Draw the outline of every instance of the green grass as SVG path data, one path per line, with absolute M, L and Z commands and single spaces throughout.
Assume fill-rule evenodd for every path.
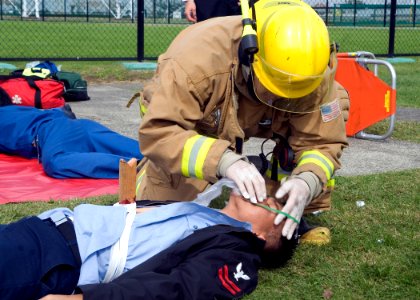
M 106 195 L 106 196 L 78 199 L 62 201 L 63 200 L 54 200 L 43 202 L 8 203 L 8 204 L 0 205 L 0 224 L 8 223 L 19 219 L 23 217 L 32 215 L 36 215 L 44 211 L 58 207 L 67 207 L 71 209 L 80 204 L 85 203 L 95 204 L 102 205 L 109 205 L 113 204 L 117 202 L 118 196 L 116 195 Z
M 366 27 L 329 27 L 331 39 L 335 41 L 339 44 L 339 51 L 344 52 L 350 52 L 362 50 L 377 54 L 386 55 L 388 52 L 389 32 L 388 28 Z M 395 46 L 394 53 L 418 54 L 420 50 L 418 44 L 420 36 L 420 30 L 417 28 L 396 28 L 395 39 Z
M 402 172 L 397 172 L 337 179 L 337 188 L 333 196 L 333 210 L 317 217 L 313 217 L 311 221 L 330 228 L 332 233 L 332 243 L 326 246 L 315 246 L 301 245 L 298 249 L 296 255 L 286 268 L 275 271 L 261 271 L 261 281 L 255 293 L 246 299 L 323 299 L 323 291 L 330 290 L 333 294 L 333 299 L 419 299 L 418 283 L 420 278 L 420 237 L 418 232 L 420 219 L 419 209 L 420 197 L 420 169 Z M 358 199 L 365 201 L 365 207 L 359 209 L 355 203 Z
M 415 63 L 401 63 L 393 64 L 393 66 L 397 75 L 397 106 L 412 107 L 420 108 L 420 97 L 419 88 L 420 82 L 419 78 L 420 62 L 420 57 L 415 57 Z
M 418 122 L 412 121 L 399 121 L 398 118 L 395 124 L 394 129 L 390 138 L 393 139 L 407 141 L 411 142 L 420 143 L 420 119 Z M 389 120 L 383 120 L 371 126 L 364 130 L 367 133 L 379 135 L 384 135 L 389 128 Z
M 50 57 L 54 58 L 93 59 L 97 57 L 106 58 L 128 58 L 135 59 L 137 55 L 137 24 L 133 23 L 57 22 L 17 21 L 0 21 L 0 37 L 4 46 L 0 47 L 0 57 L 8 58 L 27 57 Z M 144 34 L 144 57 L 156 57 L 163 52 L 178 33 L 188 25 L 182 24 L 168 25 L 146 24 Z
M 83 59 L 99 57 L 104 58 L 137 58 L 137 24 L 125 22 L 102 23 L 94 22 L 76 22 L 52 21 L 48 22 L 30 21 L 2 20 L 0 24 L 0 38 L 3 45 L 0 49 L 0 57 L 7 58 L 32 57 L 42 57 Z M 332 26 L 329 28 L 332 39 L 339 43 L 341 51 L 345 52 L 363 50 L 378 54 L 388 54 L 389 29 L 381 27 L 340 27 Z M 175 36 L 188 25 L 184 24 L 154 24 L 146 23 L 144 31 L 144 58 L 154 58 L 164 52 Z M 395 37 L 396 46 L 394 52 L 408 54 L 419 53 L 418 41 L 420 40 L 420 29 L 411 27 L 405 28 L 397 27 Z

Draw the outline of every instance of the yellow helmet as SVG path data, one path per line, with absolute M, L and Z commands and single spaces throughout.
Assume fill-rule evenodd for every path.
M 254 4 L 257 33 L 259 51 L 255 56 L 252 66 L 256 76 L 263 87 L 273 94 L 285 98 L 298 98 L 307 95 L 316 89 L 320 84 L 328 65 L 330 54 L 330 45 L 328 31 L 324 22 L 309 5 L 299 0 L 260 0 Z

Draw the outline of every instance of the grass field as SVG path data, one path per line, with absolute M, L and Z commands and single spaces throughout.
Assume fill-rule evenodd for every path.
M 298 249 L 296 257 L 285 269 L 275 272 L 263 271 L 261 283 L 257 290 L 249 299 L 329 299 L 328 294 L 332 292 L 332 299 L 418 299 L 419 295 L 420 257 L 418 250 L 420 245 L 419 226 L 420 216 L 418 211 L 420 198 L 420 170 L 338 179 L 338 189 L 334 197 L 334 209 L 320 217 L 314 217 L 313 222 L 318 222 L 330 228 L 332 232 L 332 242 L 328 246 L 320 247 L 303 245 Z M 366 205 L 362 209 L 356 206 L 356 200 L 363 200 Z
M 0 58 L 33 57 L 76 58 L 82 59 L 99 57 L 104 58 L 130 58 L 135 59 L 137 55 L 137 25 L 132 23 L 96 23 L 62 22 L 42 22 L 0 21 L 0 36 L 3 44 L 8 46 L 0 48 Z M 145 57 L 156 57 L 165 50 L 172 40 L 186 25 L 146 25 L 144 35 L 144 51 Z
M 0 37 L 2 44 L 0 51 L 0 58 L 29 58 L 42 57 L 84 59 L 91 58 L 137 58 L 137 24 L 133 23 L 59 22 L 15 21 L 0 21 Z M 331 39 L 339 43 L 341 52 L 345 52 L 361 50 L 367 51 L 377 54 L 388 54 L 388 48 L 389 32 L 387 28 L 341 27 L 330 27 Z M 176 35 L 188 25 L 182 24 L 146 24 L 144 32 L 144 58 L 155 58 L 164 51 Z M 407 54 L 420 53 L 420 48 L 418 42 L 420 38 L 420 28 L 397 28 L 395 37 L 396 45 L 395 54 Z
M 264 270 L 260 272 L 260 282 L 257 290 L 245 299 L 250 300 L 297 299 L 420 299 L 420 238 L 419 231 L 420 215 L 419 211 L 420 197 L 420 169 L 408 171 L 349 177 L 337 177 L 336 184 L 337 188 L 333 195 L 333 210 L 310 218 L 312 222 L 329 227 L 332 233 L 332 243 L 321 247 L 300 245 L 293 260 L 284 268 L 273 271 Z M 63 61 L 56 64 L 62 64 L 63 69 L 79 72 L 92 83 L 122 80 L 146 81 L 152 76 L 152 72 L 130 71 L 123 68 L 120 62 L 73 62 Z M 0 223 L 5 223 L 55 207 L 65 206 L 71 208 L 81 203 L 111 204 L 117 201 L 117 195 L 110 195 L 101 197 L 68 201 L 35 202 L 22 204 L 12 204 L 0 205 Z M 415 57 L 415 63 L 394 63 L 397 75 L 397 105 L 420 109 L 420 74 L 420 57 Z M 395 132 L 391 138 L 411 141 L 420 143 L 420 120 L 407 122 L 397 120 Z M 155 40 L 154 48 L 164 44 L 158 35 L 163 29 L 155 28 L 150 31 Z M 109 43 L 101 39 L 101 47 L 120 47 L 121 55 L 129 55 L 120 44 Z M 20 45 L 27 48 L 19 53 L 30 53 L 27 45 L 37 48 L 39 43 L 32 43 L 22 41 Z M 0 36 L 3 44 L 5 29 L 14 29 L 4 27 L 7 22 L 0 22 Z M 1 48 L 0 56 L 13 55 L 14 51 Z M 369 50 L 355 46 L 341 51 Z M 362 209 L 356 206 L 357 200 L 363 200 L 366 204 Z M 90 38 L 90 33 L 79 32 L 79 37 Z M 124 32 L 132 31 L 131 25 L 124 24 Z M 64 45 L 56 53 L 69 53 Z M 21 69 L 26 62 L 12 62 Z M 418 44 L 420 38 L 418 29 L 414 36 Z M 381 130 L 382 123 L 372 130 Z M 110 28 L 107 35 L 116 34 Z M 348 39 L 353 39 L 356 34 L 349 34 Z M 358 37 L 352 42 L 356 43 L 362 37 Z M 169 33 L 175 35 L 178 28 Z M 87 42 L 84 47 L 93 47 Z M 27 31 L 23 26 L 18 30 Z M 95 51 L 86 49 L 88 54 Z M 97 28 L 107 28 L 102 24 Z M 419 52 L 418 46 L 413 48 Z M 339 34 L 332 31 L 332 35 Z

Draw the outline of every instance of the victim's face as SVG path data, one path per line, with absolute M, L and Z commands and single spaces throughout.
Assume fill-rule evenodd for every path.
M 274 250 L 280 246 L 281 232 L 283 228 L 285 220 L 278 225 L 274 225 L 274 220 L 277 215 L 275 212 L 269 210 L 269 209 L 258 206 L 252 203 L 240 196 L 236 196 L 238 202 L 237 204 L 239 209 L 241 209 L 241 215 L 243 216 L 244 220 L 252 224 L 252 231 L 257 234 L 260 238 L 264 239 L 266 242 L 265 248 L 268 250 Z M 270 208 L 280 210 L 283 208 L 283 204 L 280 203 L 273 198 L 269 197 L 260 204 L 262 204 Z

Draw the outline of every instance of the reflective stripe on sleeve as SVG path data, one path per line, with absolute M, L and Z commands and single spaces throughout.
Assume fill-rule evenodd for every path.
M 197 136 L 190 137 L 186 142 L 184 146 L 182 158 L 181 169 L 182 175 L 188 177 L 193 177 L 203 179 L 203 169 L 204 163 L 210 148 L 216 139 L 211 138 L 200 135 L 195 135 Z
M 305 151 L 300 158 L 297 164 L 297 167 L 308 163 L 312 163 L 322 168 L 322 169 L 325 173 L 328 181 L 329 180 L 330 180 L 334 172 L 334 166 L 332 162 L 324 155 L 320 152 L 316 150 L 312 150 L 310 151 Z
M 145 167 L 142 171 L 141 169 L 141 173 L 137 176 L 136 183 L 136 196 L 138 193 L 138 191 L 143 178 L 146 171 L 146 169 Z

